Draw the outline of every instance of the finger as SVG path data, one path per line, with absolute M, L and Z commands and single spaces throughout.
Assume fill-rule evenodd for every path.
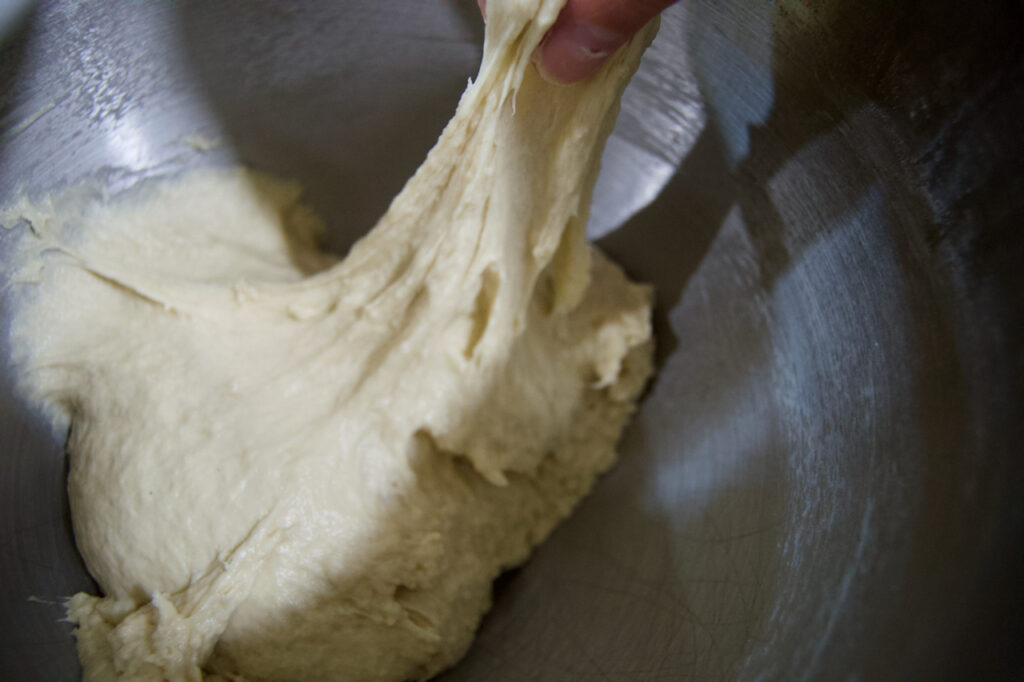
M 551 80 L 562 83 L 573 83 L 584 79 L 596 72 L 611 54 L 624 44 L 643 26 L 677 0 L 569 0 L 539 50 L 536 56 L 538 66 L 544 76 Z

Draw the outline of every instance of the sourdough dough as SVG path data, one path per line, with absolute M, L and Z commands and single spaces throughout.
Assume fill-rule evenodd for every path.
M 484 61 L 436 146 L 374 229 L 339 263 L 313 249 L 317 219 L 298 202 L 299 188 L 245 171 L 205 171 L 142 188 L 113 203 L 77 194 L 20 210 L 34 229 L 29 236 L 11 341 L 22 390 L 69 426 L 70 494 L 77 543 L 104 596 L 77 594 L 68 603 L 87 680 L 398 680 L 429 677 L 463 655 L 489 602 L 491 582 L 501 571 L 521 563 L 613 461 L 615 443 L 650 370 L 649 291 L 584 243 L 583 231 L 601 149 L 616 114 L 619 96 L 655 29 L 650 26 L 588 83 L 568 88 L 545 83 L 530 65 L 530 56 L 561 8 L 561 0 L 493 0 L 489 10 Z

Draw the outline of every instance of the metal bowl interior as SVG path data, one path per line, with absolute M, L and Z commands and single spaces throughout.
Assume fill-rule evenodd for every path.
M 445 680 L 979 679 L 1021 669 L 1022 465 L 1024 239 L 1018 234 L 1024 211 L 1021 122 L 1024 118 L 1023 8 L 1019 3 L 741 2 L 702 0 L 674 6 L 626 97 L 597 190 L 589 234 L 636 277 L 657 285 L 660 371 L 621 447 L 622 460 L 527 565 L 498 582 L 495 605 L 468 657 Z M 244 163 L 304 182 L 310 202 L 330 223 L 329 247 L 342 253 L 378 217 L 435 140 L 480 56 L 482 29 L 475 2 L 44 3 L 7 38 L 0 60 L 0 203 L 96 177 L 116 190 L 193 167 Z M 0 680 L 72 680 L 80 675 L 60 599 L 91 584 L 73 546 L 64 493 L 65 458 L 61 441 L 18 402 L 5 381 L 0 398 L 0 568 Z

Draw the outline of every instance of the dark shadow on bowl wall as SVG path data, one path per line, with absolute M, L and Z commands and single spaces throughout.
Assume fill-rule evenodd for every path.
M 29 11 L 13 26 L 6 35 L 1 36 L 0 49 L 0 127 L 5 130 L 16 124 L 15 118 L 19 115 L 18 100 L 24 85 L 21 80 L 23 71 L 22 65 L 27 53 L 33 12 Z M 5 140 L 0 137 L 0 163 L 4 157 Z
M 72 680 L 80 677 L 78 661 L 74 650 L 70 624 L 65 622 L 64 598 L 77 592 L 96 590 L 74 545 L 66 492 L 67 461 L 61 444 L 55 440 L 38 415 L 29 414 L 23 406 L 2 399 L 0 403 L 0 425 L 4 446 L 0 464 L 0 476 L 20 483 L 0 497 L 0 550 L 4 566 L 18 568 L 3 575 L 5 588 L 0 596 L 0 629 L 4 634 L 0 659 L 0 680 Z M 14 457 L 13 448 L 21 452 L 31 453 L 32 457 Z M 52 500 L 54 504 L 40 505 L 35 502 L 41 497 Z M 6 381 L 10 375 L 5 371 L 2 378 Z

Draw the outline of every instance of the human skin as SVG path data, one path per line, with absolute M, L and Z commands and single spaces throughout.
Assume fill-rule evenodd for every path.
M 594 74 L 609 57 L 658 14 L 678 0 L 568 0 L 558 19 L 535 54 L 535 61 L 540 72 L 549 80 L 560 83 L 569 84 L 584 80 Z M 482 12 L 486 15 L 486 0 L 477 0 Z

